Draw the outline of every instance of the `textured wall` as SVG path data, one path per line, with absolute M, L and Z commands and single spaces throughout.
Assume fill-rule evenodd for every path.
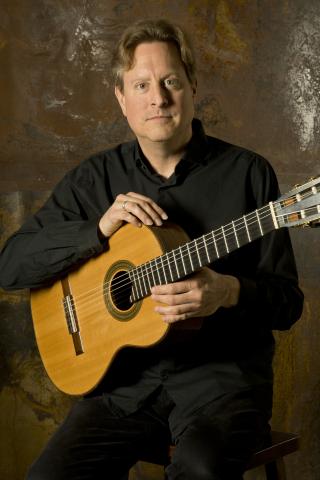
M 318 0 L 152 0 L 90 0 L 2 0 L 0 7 L 0 186 L 1 244 L 25 217 L 39 206 L 62 175 L 90 153 L 106 148 L 129 138 L 130 134 L 114 98 L 109 69 L 110 52 L 124 25 L 138 18 L 160 16 L 179 21 L 192 35 L 198 60 L 198 81 L 197 114 L 204 122 L 207 132 L 254 150 L 267 157 L 275 168 L 283 191 L 319 172 L 320 64 L 320 5 Z M 73 399 L 59 393 L 46 377 L 37 353 L 30 317 L 27 292 L 0 293 L 0 479 L 21 480 L 27 467 L 64 416 Z M 275 364 L 276 377 L 274 423 L 276 427 L 302 433 L 301 451 L 286 459 L 290 480 L 318 480 L 320 476 L 320 418 L 319 413 L 320 387 L 319 377 L 320 367 L 319 285 L 320 281 L 319 230 L 295 230 L 292 235 L 302 286 L 307 298 L 302 319 L 290 332 L 277 334 L 278 348 Z M 141 466 L 132 473 L 134 478 L 157 479 L 159 471 Z

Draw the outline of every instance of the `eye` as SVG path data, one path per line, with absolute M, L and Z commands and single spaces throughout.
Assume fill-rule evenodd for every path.
M 135 89 L 138 91 L 142 91 L 146 90 L 147 87 L 147 83 L 145 82 L 137 82 L 139 83 L 135 84 Z
M 169 78 L 164 81 L 166 88 L 172 88 L 176 89 L 181 88 L 181 82 L 176 78 Z

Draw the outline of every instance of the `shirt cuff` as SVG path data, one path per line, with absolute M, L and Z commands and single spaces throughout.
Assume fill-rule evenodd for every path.
M 79 229 L 79 249 L 82 253 L 81 254 L 82 258 L 87 258 L 96 254 L 98 254 L 105 250 L 107 246 L 107 238 L 105 238 L 103 242 L 99 234 L 98 227 L 98 219 L 85 221 Z

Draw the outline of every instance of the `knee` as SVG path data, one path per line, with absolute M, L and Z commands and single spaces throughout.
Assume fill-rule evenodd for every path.
M 222 445 L 222 440 L 219 429 L 212 428 L 206 421 L 199 419 L 196 424 L 189 427 L 187 432 L 180 441 L 176 449 L 172 460 L 171 471 L 176 473 L 171 478 L 183 478 L 193 480 L 219 480 L 223 477 L 219 475 L 222 453 L 221 449 Z

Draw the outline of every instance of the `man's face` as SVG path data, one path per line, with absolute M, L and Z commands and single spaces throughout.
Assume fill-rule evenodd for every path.
M 141 146 L 162 142 L 173 149 L 182 147 L 191 137 L 191 122 L 194 115 L 194 103 L 195 87 L 191 87 L 175 44 L 161 42 L 154 42 L 152 43 L 143 43 L 137 46 L 135 50 L 132 68 L 123 74 L 123 92 L 116 88 L 115 92 L 123 113 L 126 117 L 131 128 L 137 137 Z

